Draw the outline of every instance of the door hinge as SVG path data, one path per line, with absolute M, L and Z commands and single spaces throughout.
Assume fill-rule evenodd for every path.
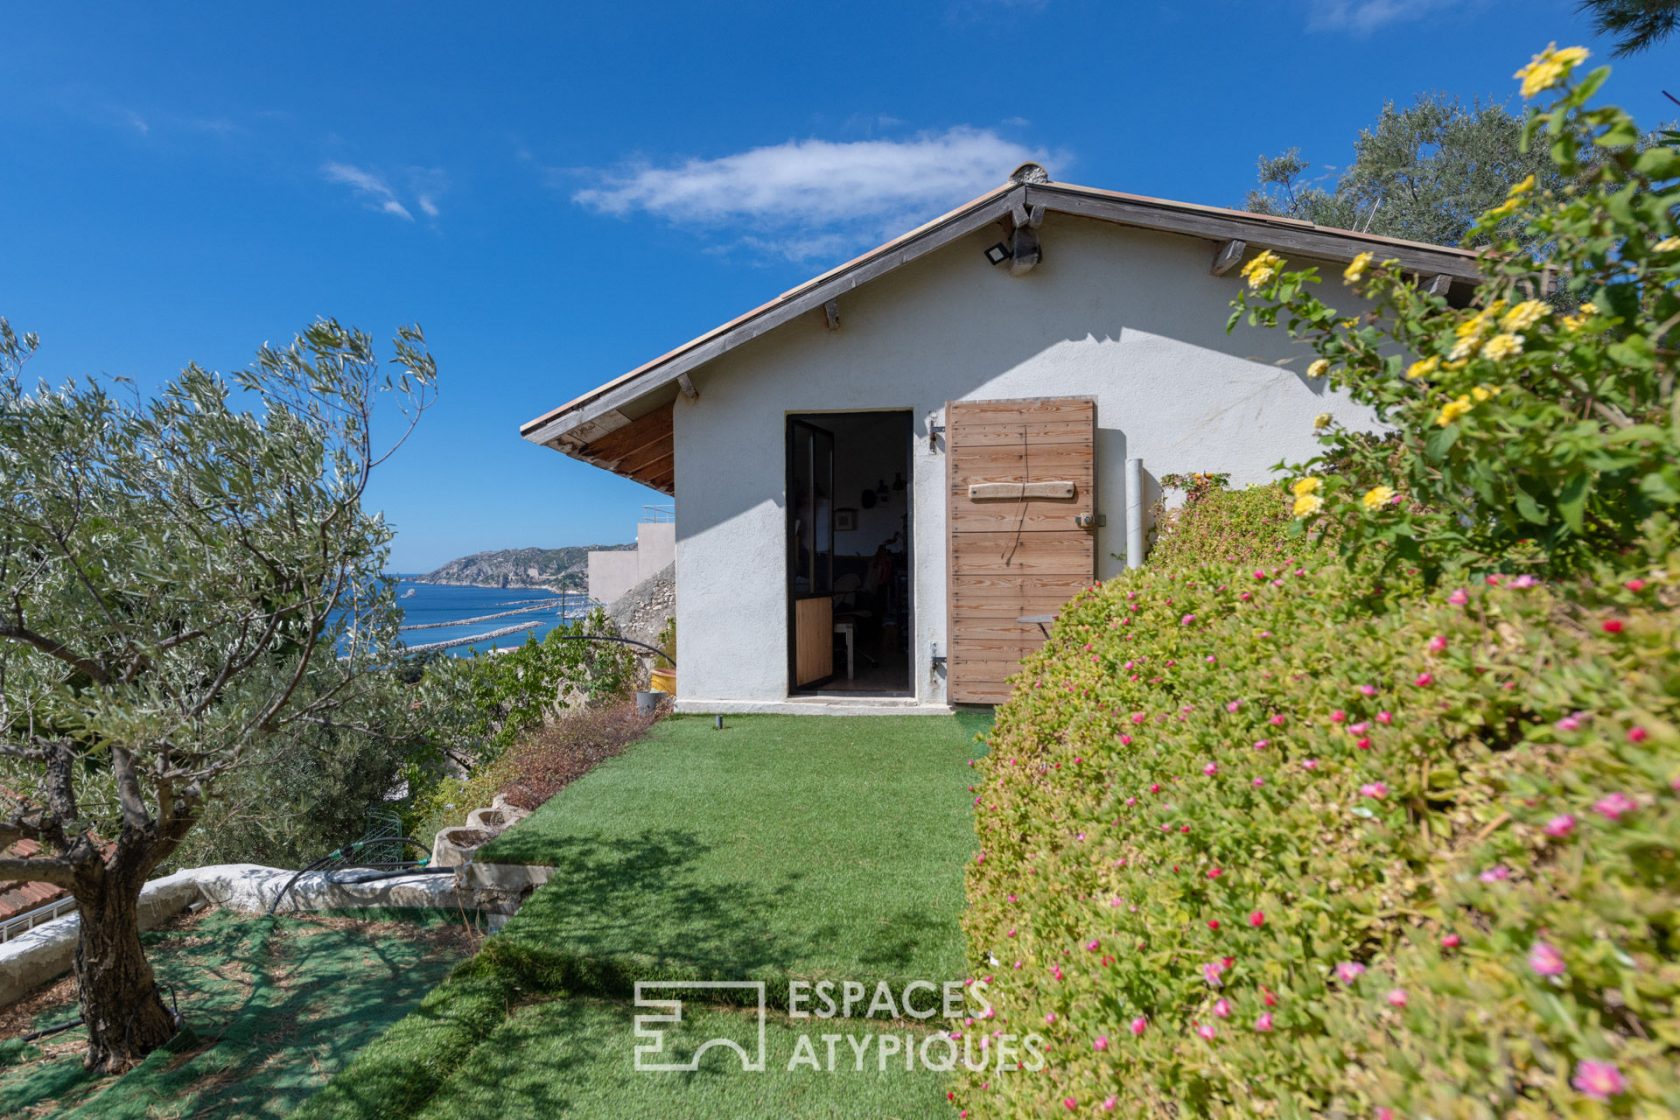
M 1099 513 L 1075 515 L 1076 526 L 1087 529 L 1107 527 L 1106 515 Z
M 929 451 L 932 453 L 938 453 L 938 438 L 946 432 L 946 426 L 943 424 L 929 423 L 928 436 Z

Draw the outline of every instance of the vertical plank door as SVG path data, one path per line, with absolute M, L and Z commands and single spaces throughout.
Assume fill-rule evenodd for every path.
M 1017 400 L 953 402 L 946 409 L 948 492 L 948 700 L 957 703 L 997 704 L 1008 698 L 1007 678 L 1019 669 L 1022 658 L 1042 646 L 1046 630 L 1033 617 L 1052 615 L 1095 576 L 1095 402 L 1087 398 L 1042 398 Z

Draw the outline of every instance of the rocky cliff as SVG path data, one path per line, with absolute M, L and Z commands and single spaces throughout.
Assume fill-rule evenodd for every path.
M 454 560 L 425 575 L 416 577 L 416 582 L 506 588 L 538 588 L 556 591 L 587 591 L 587 552 L 592 551 L 619 550 L 633 548 L 632 544 L 574 546 L 551 549 L 527 548 L 485 551 Z

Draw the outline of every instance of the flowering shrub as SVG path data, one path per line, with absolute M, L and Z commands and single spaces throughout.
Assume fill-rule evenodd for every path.
M 1565 190 L 1538 189 L 1532 176 L 1514 185 L 1506 202 L 1487 213 L 1470 236 L 1488 241 L 1482 264 L 1486 278 L 1472 307 L 1458 308 L 1421 287 L 1395 263 L 1360 254 L 1340 278 L 1371 310 L 1350 318 L 1313 293 L 1321 279 L 1316 268 L 1294 269 L 1268 251 L 1243 266 L 1248 287 L 1231 319 L 1283 326 L 1317 350 L 1312 371 L 1375 412 L 1392 430 L 1379 436 L 1326 423 L 1319 432 L 1324 454 L 1297 470 L 1294 510 L 1299 518 L 1334 524 L 1344 552 L 1354 556 L 1374 546 L 1394 566 L 1420 564 L 1428 575 L 1463 561 L 1558 575 L 1604 564 L 1636 568 L 1673 546 L 1680 495 L 1680 446 L 1675 409 L 1675 329 L 1680 325 L 1679 134 L 1664 133 L 1646 142 L 1626 112 L 1589 104 L 1609 70 L 1575 78 L 1585 50 L 1546 50 L 1519 73 L 1524 97 L 1553 96 L 1547 111 L 1531 116 L 1526 136 L 1549 143 L 1550 159 L 1574 184 Z M 1539 260 L 1499 232 L 1513 217 L 1544 251 Z
M 1045 1071 L 965 1075 L 954 1089 L 955 1106 L 969 1117 L 1060 1114 L 1491 1117 L 1680 1114 L 1680 862 L 1680 633 L 1670 609 L 1680 592 L 1656 578 L 1610 587 L 1590 607 L 1572 604 L 1527 575 L 1429 591 L 1325 566 L 1191 567 L 1145 569 L 1084 593 L 1068 606 L 999 715 L 973 788 L 981 855 L 970 870 L 966 934 L 996 1018 L 972 1029 L 1042 1032 L 1051 1043 Z
M 1174 510 L 1156 509 L 1157 538 L 1147 560 L 1153 568 L 1199 566 L 1215 559 L 1224 563 L 1249 565 L 1275 563 L 1299 549 L 1299 542 L 1290 537 L 1288 509 L 1282 490 L 1276 485 L 1255 485 L 1240 491 L 1226 491 L 1223 477 L 1199 473 L 1191 476 L 1164 476 L 1161 485 L 1184 489 L 1184 503 Z

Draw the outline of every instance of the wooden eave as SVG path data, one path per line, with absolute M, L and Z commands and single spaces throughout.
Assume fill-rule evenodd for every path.
M 636 480 L 666 494 L 675 494 L 670 414 L 677 394 L 693 389 L 688 374 L 740 345 L 808 312 L 820 310 L 839 296 L 990 224 L 1042 206 L 1045 211 L 1203 239 L 1215 249 L 1240 241 L 1248 252 L 1270 249 L 1284 255 L 1340 264 L 1363 252 L 1398 261 L 1403 269 L 1436 286 L 1471 288 L 1481 280 L 1477 252 L 1325 227 L 1294 219 L 1177 202 L 1064 183 L 1023 183 L 1009 182 L 908 233 L 839 266 L 591 391 L 521 426 L 521 437 Z

